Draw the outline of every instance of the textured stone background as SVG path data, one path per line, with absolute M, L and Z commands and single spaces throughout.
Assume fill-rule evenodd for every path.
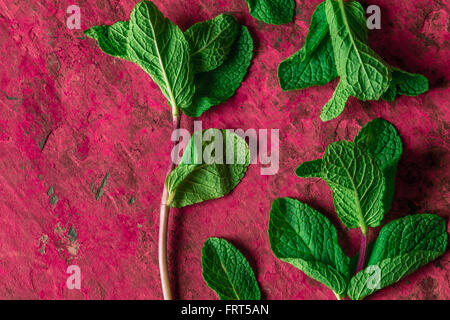
M 66 29 L 67 6 L 78 4 L 82 11 L 82 29 L 127 18 L 136 1 L 101 0 L 89 1 L 1 0 L 0 5 L 0 246 L 0 299 L 161 299 L 157 261 L 158 208 L 169 153 L 170 115 L 166 101 L 155 84 L 135 65 L 102 54 L 93 40 L 86 39 L 81 31 Z M 225 237 L 242 250 L 255 270 L 265 299 L 334 299 L 332 292 L 296 269 L 275 259 L 269 248 L 267 229 L 270 206 L 275 197 L 292 196 L 322 211 L 339 228 L 339 240 L 350 256 L 357 251 L 358 230 L 346 233 L 333 212 L 330 191 L 323 181 L 297 179 L 292 172 L 300 162 L 320 157 L 326 145 L 340 139 L 352 139 L 364 123 L 378 116 L 393 123 L 401 133 L 405 150 L 397 174 L 397 191 L 392 209 L 384 222 L 412 213 L 432 212 L 448 218 L 449 214 L 449 50 L 449 3 L 445 1 L 415 0 L 365 0 L 362 5 L 378 4 L 382 10 L 382 30 L 371 31 L 371 44 L 390 63 L 412 72 L 421 72 L 430 79 L 431 91 L 417 98 L 401 97 L 392 103 L 351 100 L 342 116 L 328 123 L 319 121 L 320 110 L 329 98 L 336 83 L 301 91 L 282 93 L 275 74 L 278 63 L 303 45 L 313 10 L 320 1 L 297 1 L 295 22 L 282 26 L 265 25 L 250 17 L 244 0 L 198 0 L 186 1 L 154 0 L 158 7 L 184 30 L 195 22 L 211 18 L 222 12 L 233 12 L 250 30 L 255 42 L 255 57 L 246 79 L 234 98 L 202 116 L 203 127 L 280 129 L 280 172 L 273 176 L 260 176 L 260 165 L 253 165 L 240 185 L 227 197 L 173 212 L 170 222 L 170 266 L 175 297 L 182 299 L 216 299 L 215 295 L 201 279 L 201 246 L 211 236 Z M 371 299 L 449 299 L 449 253 L 398 283 L 373 295 Z M 67 290 L 65 269 L 71 264 L 79 265 L 82 273 L 82 290 Z M 102 197 L 97 201 L 95 193 L 106 173 L 110 175 Z M 192 130 L 193 121 L 185 117 L 181 126 Z M 58 200 L 49 197 L 46 192 L 51 186 Z M 78 233 L 76 241 L 69 232 L 70 227 Z

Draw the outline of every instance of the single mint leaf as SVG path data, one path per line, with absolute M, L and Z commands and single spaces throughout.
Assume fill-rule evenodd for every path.
M 256 19 L 268 24 L 279 25 L 291 22 L 293 19 L 295 4 L 294 0 L 246 0 L 248 4 L 250 15 Z
M 349 258 L 344 254 L 337 241 L 337 232 L 335 228 L 328 219 L 310 207 L 296 200 L 288 198 L 279 198 L 274 201 L 270 214 L 268 233 L 272 251 L 276 257 L 290 264 L 303 271 L 305 274 L 327 286 L 339 296 L 345 293 L 348 281 L 350 276 L 349 271 Z
M 385 184 L 383 173 L 378 167 L 370 154 L 355 143 L 346 141 L 331 143 L 326 149 L 322 161 L 322 171 L 321 176 L 327 183 L 333 192 L 333 200 L 336 211 L 341 221 L 349 228 L 360 228 L 366 235 L 368 227 L 375 227 L 379 225 L 384 215 L 383 199 Z
M 326 84 L 337 77 L 337 73 L 334 61 L 334 56 L 325 13 L 325 4 L 321 3 L 314 11 L 305 44 L 302 48 L 290 57 L 280 63 L 278 70 L 278 75 L 280 86 L 284 91 L 302 89 L 313 86 Z
M 202 274 L 203 278 L 210 288 L 216 292 L 221 300 L 261 300 L 261 295 L 254 273 L 245 257 L 232 245 L 224 239 L 214 238 L 209 238 L 204 244 L 202 251 Z
M 422 266 L 435 259 L 446 251 L 447 243 L 447 237 L 446 224 L 445 220 L 436 215 L 430 214 L 417 214 L 394 220 L 383 227 L 375 243 L 368 262 L 368 267 L 361 271 L 352 278 L 349 285 L 348 294 L 352 300 L 361 299 L 380 289 L 390 285 L 398 281 L 405 276 L 413 272 Z
M 244 176 L 250 161 L 250 155 L 249 148 L 245 140 L 228 130 L 209 129 L 202 132 L 195 132 L 184 152 L 179 165 L 167 176 L 166 182 L 166 186 L 169 192 L 170 206 L 179 208 L 212 199 L 220 198 L 229 193 L 236 187 Z
M 88 37 L 97 40 L 98 45 L 103 52 L 109 55 L 129 60 L 127 52 L 127 38 L 129 25 L 128 21 L 120 21 L 110 26 L 106 25 L 100 26 L 95 26 L 83 32 Z
M 398 281 L 402 278 L 408 275 L 429 262 L 437 258 L 441 253 L 433 251 L 415 251 L 410 253 L 388 258 L 381 261 L 374 265 L 369 266 L 362 270 L 355 276 L 350 281 L 347 293 L 351 300 L 360 300 L 378 290 L 388 286 Z
M 278 75 L 280 87 L 285 91 L 302 89 L 325 84 L 336 78 L 337 74 L 334 62 L 330 37 L 326 36 L 316 49 L 316 51 L 309 55 L 306 55 L 304 47 L 288 58 L 280 63 L 278 70 Z
M 337 72 L 349 94 L 361 100 L 378 100 L 388 88 L 390 81 L 390 71 L 387 65 L 367 44 L 366 31 L 361 32 L 361 29 L 367 30 L 365 17 L 361 5 L 355 1 L 347 2 L 331 0 L 326 0 L 326 5 L 325 10 L 330 31 L 334 54 Z
M 318 5 L 313 13 L 311 20 L 310 25 L 306 39 L 305 38 L 304 51 L 305 55 L 310 55 L 314 53 L 321 43 L 322 43 L 326 40 L 330 41 L 329 34 L 329 29 L 326 15 L 325 10 L 325 3 L 323 2 Z
M 394 196 L 395 186 L 395 179 L 398 163 L 403 152 L 402 142 L 395 127 L 387 121 L 380 119 L 374 119 L 368 123 L 363 127 L 355 138 L 354 142 L 369 152 L 374 159 L 376 164 L 383 172 L 386 184 L 384 197 L 383 199 L 385 213 L 389 210 Z
M 393 68 L 392 75 L 393 81 L 396 85 L 397 89 L 397 93 L 400 95 L 412 96 L 416 96 L 426 92 L 429 90 L 429 86 L 428 79 L 424 76 L 420 74 L 415 74 L 404 71 L 397 68 Z
M 373 265 L 387 258 L 391 258 L 400 255 L 417 251 L 432 251 L 444 253 L 447 245 L 447 239 L 446 224 L 444 219 L 437 215 L 431 214 L 416 214 L 395 220 L 385 225 L 380 232 L 373 249 L 372 253 L 369 258 L 368 265 Z
M 185 32 L 185 36 L 190 46 L 192 63 L 194 68 L 194 72 L 206 72 L 215 69 L 221 65 L 226 59 L 239 31 L 240 26 L 232 15 L 222 14 L 212 19 L 204 22 L 196 23 Z
M 253 41 L 249 32 L 245 26 L 241 26 L 238 36 L 231 49 L 228 57 L 222 65 L 213 71 L 196 74 L 194 79 L 196 89 L 192 105 L 184 110 L 185 114 L 192 117 L 197 117 L 212 107 L 224 102 L 234 95 L 236 91 L 240 86 L 246 74 L 251 62 L 253 55 Z
M 318 159 L 316 160 L 308 161 L 301 164 L 296 168 L 295 173 L 298 177 L 307 178 L 319 178 L 321 177 L 322 163 L 322 159 Z
M 336 118 L 344 111 L 345 107 L 347 101 L 350 96 L 350 93 L 348 88 L 341 79 L 337 86 L 333 95 L 326 105 L 323 108 L 320 117 L 321 121 L 329 121 Z
M 189 46 L 182 32 L 175 24 L 165 17 L 151 1 L 142 1 L 136 5 L 132 12 L 130 17 L 127 48 L 128 55 L 132 61 L 139 65 L 142 69 L 148 73 L 161 89 L 173 110 L 173 114 L 178 114 L 178 108 L 186 108 L 191 105 L 194 92 L 192 65 L 190 59 L 190 53 Z
M 394 67 L 391 67 L 392 79 L 389 87 L 385 93 L 383 94 L 382 99 L 390 102 L 394 101 L 394 100 L 397 95 L 417 96 L 428 91 L 429 89 L 429 84 L 428 79 L 424 76 L 420 74 L 416 74 L 410 73 Z

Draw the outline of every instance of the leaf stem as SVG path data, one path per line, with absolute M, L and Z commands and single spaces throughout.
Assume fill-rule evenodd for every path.
M 161 203 L 160 214 L 159 239 L 158 246 L 159 265 L 161 282 L 164 300 L 172 300 L 172 296 L 169 277 L 167 262 L 167 237 L 168 223 L 170 210 L 170 206 L 168 202 L 169 198 L 169 192 L 164 182 L 164 186 Z M 173 119 L 172 123 L 174 131 L 180 128 L 180 119 L 181 117 L 179 112 L 173 112 Z M 175 163 L 170 155 L 169 166 L 166 178 L 175 167 Z M 176 141 L 172 141 L 170 151 L 172 152 L 173 148 L 177 145 L 178 138 L 174 140 Z
M 366 228 L 365 233 L 363 229 L 362 232 L 362 234 L 360 250 L 359 259 L 357 267 L 356 272 L 357 273 L 363 269 L 365 264 L 367 248 L 368 231 Z

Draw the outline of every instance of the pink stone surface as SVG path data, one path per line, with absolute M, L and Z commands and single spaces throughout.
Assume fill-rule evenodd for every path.
M 127 19 L 135 1 L 103 0 L 90 1 L 0 0 L 0 239 L 0 299 L 158 299 L 162 298 L 157 263 L 157 245 L 160 197 L 169 154 L 170 112 L 165 99 L 151 79 L 137 65 L 102 54 L 94 41 L 83 36 L 82 29 Z M 330 190 L 323 181 L 295 178 L 293 171 L 299 163 L 320 157 L 328 143 L 342 139 L 352 139 L 361 126 L 377 116 L 387 120 L 398 128 L 404 143 L 404 154 L 399 165 L 394 203 L 384 222 L 413 213 L 435 213 L 449 220 L 449 76 L 449 3 L 445 1 L 417 0 L 375 0 L 362 2 L 364 6 L 375 4 L 382 8 L 382 29 L 369 32 L 373 48 L 391 64 L 426 75 L 430 79 L 431 91 L 416 98 L 400 97 L 394 102 L 360 102 L 352 98 L 344 112 L 338 119 L 323 124 L 319 118 L 320 109 L 330 97 L 336 83 L 284 94 L 279 87 L 276 72 L 279 63 L 303 45 L 313 10 L 320 1 L 297 1 L 295 22 L 280 26 L 265 25 L 250 17 L 244 0 L 196 0 L 184 1 L 154 0 L 160 10 L 184 30 L 195 22 L 209 19 L 222 12 L 231 12 L 250 29 L 255 42 L 255 56 L 245 81 L 232 99 L 202 116 L 203 128 L 280 128 L 280 172 L 275 176 L 260 176 L 260 165 L 252 165 L 240 185 L 229 196 L 172 212 L 169 229 L 169 260 L 173 291 L 177 299 L 217 299 L 201 278 L 201 247 L 208 237 L 224 237 L 241 249 L 254 269 L 265 299 L 335 299 L 331 291 L 293 267 L 276 259 L 271 252 L 267 235 L 267 226 L 271 203 L 276 197 L 290 196 L 310 204 L 331 219 L 339 231 L 339 241 L 350 256 L 357 252 L 359 231 L 346 232 L 333 211 Z M 369 299 L 450 299 L 449 280 L 449 253 L 392 286 L 376 293 Z M 82 275 L 82 290 L 70 290 L 66 287 L 67 265 L 79 265 Z M 66 26 L 67 6 L 80 5 L 82 30 L 69 30 Z M 95 193 L 106 173 L 110 174 L 103 196 L 96 200 Z M 51 205 L 47 191 L 52 186 L 59 200 Z M 181 126 L 192 130 L 193 120 L 184 116 Z M 70 242 L 68 231 L 71 226 L 77 231 L 77 241 Z M 136 203 L 128 204 L 133 196 Z

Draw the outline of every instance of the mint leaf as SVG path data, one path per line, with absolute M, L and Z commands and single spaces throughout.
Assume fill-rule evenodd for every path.
M 437 215 L 431 214 L 415 214 L 392 221 L 384 226 L 380 232 L 376 241 L 371 255 L 369 260 L 368 265 L 373 265 L 387 258 L 391 258 L 400 255 L 418 250 L 425 251 L 445 252 L 447 241 L 446 224 L 444 219 Z
M 350 281 L 347 295 L 353 300 L 360 300 L 378 290 L 394 283 L 413 272 L 422 266 L 435 259 L 440 255 L 440 253 L 431 251 L 417 251 L 410 253 L 401 255 L 386 259 L 381 261 L 375 265 L 369 266 L 362 270 L 354 277 Z M 380 275 L 378 280 L 376 274 Z
M 178 114 L 178 108 L 186 108 L 191 105 L 194 92 L 192 65 L 190 61 L 190 53 L 188 44 L 181 30 L 172 22 L 163 15 L 152 2 L 146 1 L 142 1 L 136 5 L 131 14 L 129 24 L 127 49 L 128 55 L 132 61 L 139 65 L 143 70 L 147 72 L 158 85 L 169 102 L 174 114 Z
M 376 164 L 382 171 L 385 178 L 385 192 L 383 200 L 384 204 L 384 211 L 387 212 L 391 205 L 394 196 L 395 186 L 395 179 L 398 163 L 403 152 L 402 143 L 397 131 L 393 125 L 386 121 L 381 119 L 374 119 L 365 125 L 360 131 L 353 141 L 370 153 L 374 159 Z
M 106 25 L 100 26 L 95 26 L 83 32 L 88 37 L 97 40 L 99 46 L 102 51 L 109 55 L 129 60 L 127 52 L 127 37 L 129 25 L 128 21 L 120 21 L 110 26 Z
M 429 86 L 428 79 L 424 76 L 420 74 L 415 74 L 407 72 L 397 68 L 394 68 L 392 72 L 393 79 L 397 85 L 397 90 L 398 94 L 402 95 L 411 96 L 416 96 L 426 92 L 429 90 Z
M 342 141 L 331 143 L 326 149 L 322 161 L 322 171 L 321 176 L 327 183 L 333 192 L 333 200 L 336 211 L 341 221 L 349 228 L 360 228 L 365 235 L 367 232 L 367 226 L 375 227 L 379 225 L 384 215 L 383 198 L 385 186 L 384 176 L 369 153 L 353 142 Z
M 276 257 L 288 263 L 303 271 L 305 274 L 327 286 L 339 296 L 345 292 L 349 276 L 349 259 L 343 252 L 337 242 L 337 234 L 336 230 L 329 220 L 319 213 L 310 207 L 296 200 L 288 198 L 279 198 L 274 201 L 270 214 L 268 233 L 272 251 Z
M 278 71 L 279 84 L 284 91 L 303 89 L 308 87 L 326 84 L 337 77 L 337 74 L 333 58 L 331 41 L 328 35 L 318 46 L 315 51 L 310 54 L 305 54 L 305 46 L 290 57 L 280 63 Z
M 367 44 L 366 31 L 360 33 L 360 29 L 367 30 L 364 11 L 358 2 L 347 2 L 331 0 L 326 0 L 326 5 L 325 10 L 332 40 L 336 67 L 339 75 L 350 95 L 356 97 L 361 100 L 378 100 L 387 89 L 389 85 L 390 77 L 390 71 L 387 65 Z
M 310 26 L 304 46 L 292 56 L 281 62 L 278 68 L 278 75 L 281 88 L 285 90 L 303 89 L 312 86 L 325 84 L 337 77 L 337 72 L 335 67 L 331 41 L 329 34 L 329 30 L 325 13 L 325 4 L 321 2 L 313 13 Z
M 316 160 L 308 161 L 303 163 L 296 168 L 295 173 L 298 177 L 307 178 L 320 178 L 321 176 L 322 164 L 322 159 L 318 159 Z
M 201 73 L 195 75 L 195 84 L 196 90 L 192 105 L 184 110 L 185 114 L 192 117 L 197 117 L 212 107 L 224 102 L 234 95 L 236 91 L 240 86 L 246 74 L 251 62 L 253 55 L 253 41 L 249 32 L 245 26 L 241 26 L 238 36 L 231 49 L 228 57 L 222 65 L 213 71 Z
M 333 95 L 326 105 L 323 108 L 320 117 L 321 121 L 329 121 L 337 117 L 344 111 L 345 107 L 347 101 L 350 96 L 349 90 L 346 84 L 341 79 L 337 86 Z
M 203 141 L 202 147 L 197 147 L 196 140 L 199 139 L 203 132 L 195 132 L 183 154 L 180 164 L 167 176 L 166 185 L 169 192 L 169 204 L 173 207 L 179 208 L 212 199 L 219 198 L 231 192 L 239 183 L 244 176 L 250 161 L 249 148 L 246 142 L 239 136 L 227 130 L 210 129 L 204 132 L 210 134 L 212 141 Z M 202 158 L 202 164 L 198 161 Z
M 204 22 L 196 23 L 185 32 L 185 37 L 189 44 L 191 52 L 191 57 L 194 68 L 194 72 L 206 72 L 217 68 L 225 61 L 239 31 L 240 27 L 236 20 L 233 16 L 225 14 L 221 14 L 213 19 Z
M 361 299 L 380 289 L 390 285 L 398 281 L 405 276 L 411 273 L 444 253 L 447 246 L 447 239 L 446 224 L 444 220 L 437 215 L 425 214 L 419 214 L 405 217 L 391 222 L 382 229 L 376 241 L 366 269 L 364 269 L 351 279 L 348 290 L 348 294 L 351 299 Z M 379 277 L 377 280 L 377 273 Z
M 261 300 L 260 291 L 254 273 L 245 257 L 232 245 L 223 239 L 215 238 L 210 238 L 206 240 L 202 249 L 202 276 L 210 288 L 216 292 L 221 300 Z
M 246 0 L 248 4 L 250 15 L 256 19 L 268 24 L 279 25 L 287 23 L 292 21 L 294 12 L 295 4 L 294 0 Z

